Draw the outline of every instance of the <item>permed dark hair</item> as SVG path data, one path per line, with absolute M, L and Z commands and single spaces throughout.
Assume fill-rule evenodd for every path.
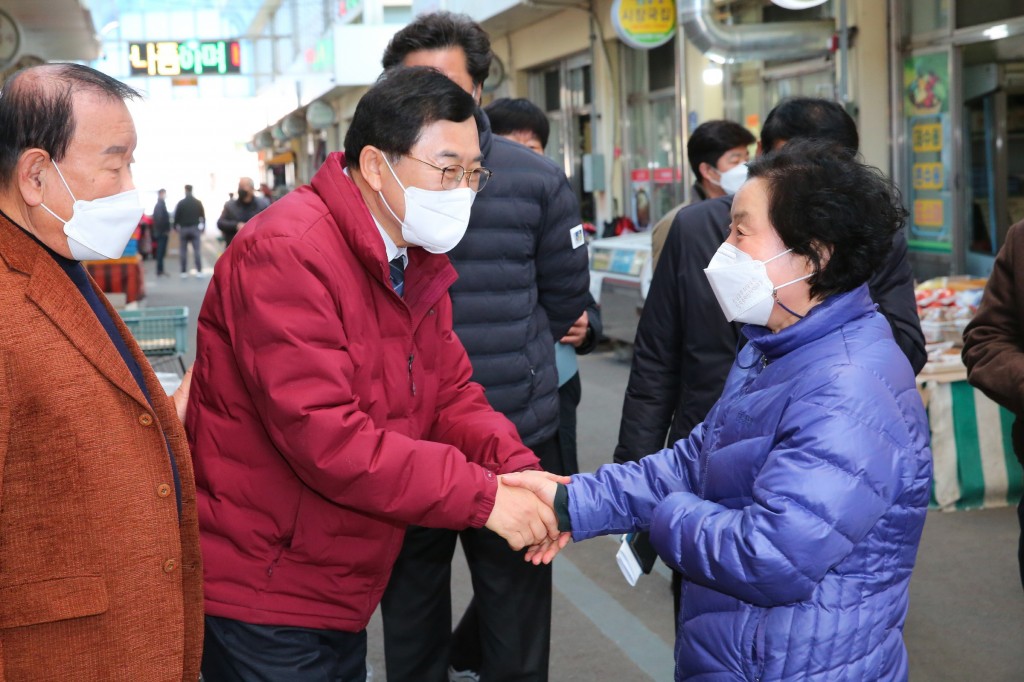
M 389 69 L 402 63 L 409 54 L 422 50 L 434 50 L 461 47 L 466 56 L 468 72 L 474 84 L 478 86 L 482 85 L 489 72 L 492 56 L 489 36 L 479 24 L 466 15 L 441 11 L 422 15 L 396 33 L 388 44 L 382 59 L 382 67 Z
M 61 63 L 31 67 L 18 72 L 9 79 L 0 93 L 0 183 L 7 185 L 13 178 L 18 160 L 25 150 L 35 148 L 45 150 L 55 162 L 62 162 L 73 138 L 76 125 L 73 108 L 73 95 L 86 90 L 121 100 L 141 98 L 140 93 L 124 83 L 87 66 L 71 63 Z
M 780 150 L 762 155 L 748 164 L 748 179 L 764 179 L 768 196 L 768 218 L 786 246 L 811 261 L 815 274 L 808 280 L 811 296 L 821 298 L 851 290 L 867 281 L 885 262 L 891 250 L 894 235 L 903 228 L 907 212 L 901 204 L 898 190 L 878 169 L 859 162 L 848 148 L 814 139 L 788 141 Z
M 859 148 L 859 137 L 855 122 L 843 107 L 835 101 L 817 98 L 795 97 L 784 100 L 771 110 L 764 122 L 761 132 L 761 147 L 763 152 L 769 152 L 775 149 L 778 144 L 801 138 L 817 138 L 846 148 L 856 153 Z
M 550 124 L 546 115 L 536 104 L 525 98 L 500 98 L 487 105 L 484 109 L 490 121 L 492 132 L 497 135 L 504 135 L 523 131 L 531 133 L 539 139 L 542 148 L 547 146 L 550 130 Z
M 725 153 L 734 148 L 742 146 L 748 146 L 756 142 L 756 138 L 751 132 L 741 125 L 732 121 L 722 120 L 712 120 L 701 124 L 693 131 L 687 144 L 687 152 L 688 160 L 696 178 L 701 179 L 699 167 L 702 162 L 717 168 L 718 161 Z
M 366 146 L 371 144 L 390 156 L 390 161 L 409 152 L 418 140 L 423 128 L 437 121 L 463 122 L 472 117 L 476 106 L 473 97 L 448 78 L 436 70 L 428 67 L 403 67 L 399 66 L 384 72 L 375 84 L 358 103 L 344 142 L 346 164 L 358 169 L 360 151 Z

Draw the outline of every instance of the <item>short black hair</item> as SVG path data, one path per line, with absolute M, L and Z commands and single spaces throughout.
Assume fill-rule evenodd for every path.
M 423 128 L 437 121 L 463 122 L 472 117 L 476 108 L 474 98 L 448 78 L 433 68 L 425 67 L 399 67 L 384 72 L 373 87 L 364 95 L 357 105 L 344 142 L 346 164 L 358 169 L 360 151 L 369 144 L 376 147 L 393 159 L 409 152 L 418 140 Z
M 834 101 L 820 98 L 796 97 L 785 99 L 770 111 L 764 122 L 761 132 L 761 146 L 763 152 L 773 151 L 777 144 L 799 138 L 817 138 L 846 148 L 856 153 L 859 148 L 859 136 L 855 122 L 843 106 Z
M 17 72 L 7 82 L 0 94 L 0 184 L 7 185 L 13 178 L 18 160 L 25 150 L 35 148 L 45 150 L 55 162 L 63 160 L 73 138 L 76 124 L 73 107 L 74 96 L 81 92 L 89 91 L 114 99 L 124 100 L 140 98 L 141 94 L 126 84 L 87 66 L 73 63 L 58 63 L 31 67 Z
M 482 27 L 467 15 L 441 11 L 420 16 L 397 32 L 386 47 L 381 64 L 386 70 L 400 65 L 409 54 L 422 50 L 436 50 L 459 47 L 465 52 L 469 75 L 475 85 L 482 85 L 488 75 L 493 55 L 488 35 Z
M 701 178 L 699 167 L 703 162 L 717 168 L 718 161 L 725 153 L 734 148 L 742 146 L 748 146 L 756 142 L 755 136 L 743 126 L 735 122 L 726 120 L 712 120 L 703 123 L 695 128 L 687 143 L 687 154 L 690 165 L 697 179 Z
M 550 124 L 546 114 L 536 104 L 525 98 L 500 98 L 487 105 L 484 109 L 490 121 L 491 129 L 494 134 L 501 135 L 525 131 L 533 134 L 539 139 L 542 147 L 547 147 L 550 131 Z
M 824 297 L 853 289 L 867 281 L 884 263 L 890 254 L 894 235 L 904 226 L 907 213 L 901 204 L 898 191 L 879 169 L 861 163 L 850 149 L 818 139 L 804 139 L 789 142 L 778 150 L 760 156 L 748 165 L 748 177 L 765 179 L 767 187 L 769 220 L 785 245 L 796 254 L 807 257 L 813 264 L 815 274 L 808 280 L 811 297 Z M 819 252 L 825 252 L 827 259 L 823 266 Z

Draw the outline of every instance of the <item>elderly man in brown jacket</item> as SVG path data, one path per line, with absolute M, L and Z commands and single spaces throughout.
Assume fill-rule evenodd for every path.
M 0 681 L 198 680 L 202 638 L 202 589 L 194 483 L 186 439 L 173 401 L 167 397 L 134 340 L 79 261 L 119 257 L 142 213 L 130 172 L 137 135 L 124 99 L 137 96 L 133 89 L 85 66 L 53 63 L 15 74 L 0 93 L 0 400 Z
M 968 382 L 980 389 L 990 398 L 1016 415 L 1016 419 L 1012 427 L 1012 443 L 1017 458 L 1024 464 L 1024 220 L 1010 227 L 1003 246 L 997 256 L 977 314 L 965 329 L 962 357 L 968 371 Z M 1024 587 L 1024 498 L 1017 507 L 1022 533 L 1018 549 L 1018 556 L 1022 585 Z

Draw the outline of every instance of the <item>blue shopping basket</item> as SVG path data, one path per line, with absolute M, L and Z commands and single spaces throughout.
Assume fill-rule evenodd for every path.
M 183 374 L 185 370 L 184 361 L 187 345 L 187 334 L 189 311 L 188 306 L 171 306 L 169 307 L 154 307 L 120 311 L 121 317 L 143 352 L 149 358 L 166 358 L 176 360 Z

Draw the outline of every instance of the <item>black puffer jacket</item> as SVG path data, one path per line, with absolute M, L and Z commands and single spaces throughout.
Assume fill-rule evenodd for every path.
M 613 456 L 616 462 L 635 461 L 666 446 L 685 436 L 703 420 L 720 395 L 740 344 L 742 324 L 727 322 L 703 271 L 729 232 L 732 196 L 705 201 L 682 209 L 676 216 L 659 260 L 637 329 L 632 366 L 625 396 L 618 443 Z M 916 375 L 927 361 L 916 305 L 905 234 L 897 233 L 889 258 L 868 282 L 871 296 L 891 326 L 895 340 L 908 359 Z
M 476 196 L 467 233 L 458 246 L 448 254 L 460 277 L 451 289 L 455 330 L 468 352 L 473 368 L 473 380 L 483 385 L 490 404 L 513 422 L 525 444 L 536 445 L 557 433 L 559 408 L 553 341 L 562 337 L 587 306 L 589 278 L 587 247 L 573 247 L 571 232 L 581 224 L 578 203 L 564 175 L 554 163 L 520 145 L 492 134 L 485 113 L 477 114 L 484 165 L 495 173 L 487 186 Z

